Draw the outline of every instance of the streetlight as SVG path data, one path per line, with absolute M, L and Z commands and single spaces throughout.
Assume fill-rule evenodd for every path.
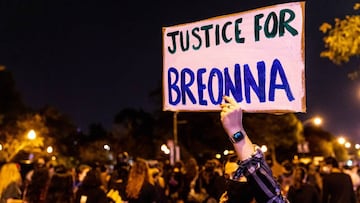
M 322 123 L 322 118 L 318 117 L 315 117 L 313 121 L 313 123 L 317 126 L 321 125 Z
M 165 155 L 166 153 L 167 155 L 170 154 L 170 149 L 168 148 L 166 144 L 162 144 L 161 147 L 161 151 L 163 151 Z
M 12 160 L 17 154 L 27 146 L 31 144 L 30 140 L 31 141 L 36 139 L 36 133 L 34 129 L 31 129 L 31 131 L 30 129 L 26 135 L 26 138 L 29 140 L 22 141 L 21 145 L 15 148 L 14 152 L 9 155 L 8 160 Z
M 29 140 L 34 140 L 36 137 L 36 132 L 32 129 L 28 132 L 27 137 Z
M 349 142 L 347 142 L 344 144 L 345 148 L 349 149 L 351 147 L 351 143 Z
M 344 145 L 346 141 L 344 137 L 339 137 L 338 139 L 338 143 L 342 145 Z
M 108 144 L 104 144 L 103 146 L 104 150 L 109 151 L 110 151 L 110 146 Z
M 322 124 L 323 120 L 321 117 L 317 116 L 316 117 L 310 118 L 306 120 L 303 122 L 303 126 L 305 126 L 311 124 L 315 125 L 316 126 L 320 126 Z
M 53 147 L 52 146 L 48 146 L 46 150 L 48 154 L 51 154 L 53 151 Z

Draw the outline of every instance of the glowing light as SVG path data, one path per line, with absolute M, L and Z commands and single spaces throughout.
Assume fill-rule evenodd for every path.
M 219 153 L 214 156 L 218 159 L 222 158 L 221 157 L 221 153 L 220 155 Z
M 161 147 L 161 151 L 162 151 L 166 154 L 170 154 L 170 150 L 167 146 L 166 144 L 162 144 Z
M 347 160 L 346 165 L 349 166 L 353 166 L 353 161 L 351 160 Z
M 0 146 L 0 151 L 2 151 L 3 147 L 1 143 Z
M 351 143 L 350 142 L 346 142 L 344 146 L 346 147 L 344 148 L 350 148 L 351 147 Z
M 223 154 L 225 155 L 225 156 L 229 154 L 229 150 L 224 150 Z
M 108 151 L 110 151 L 110 146 L 108 144 L 104 144 L 103 148 Z
M 48 152 L 46 153 L 50 153 L 49 154 L 53 152 L 53 147 L 52 146 L 48 146 L 46 150 Z
M 266 145 L 262 145 L 261 147 L 261 151 L 264 153 L 267 152 L 268 149 Z
M 33 129 L 29 131 L 27 135 L 28 139 L 33 140 L 36 138 L 36 133 Z
M 315 117 L 313 121 L 314 124 L 318 126 L 322 124 L 322 118 L 320 117 Z
M 303 126 L 310 125 L 308 124 L 318 126 L 322 125 L 323 121 L 323 119 L 319 116 L 315 116 L 317 117 L 313 117 L 304 121 L 303 124 Z
M 355 149 L 360 149 L 360 144 L 355 144 Z
M 161 151 L 164 151 L 168 149 L 167 145 L 163 144 L 161 146 Z
M 344 137 L 339 137 L 338 139 L 338 143 L 342 145 L 345 144 L 346 141 Z

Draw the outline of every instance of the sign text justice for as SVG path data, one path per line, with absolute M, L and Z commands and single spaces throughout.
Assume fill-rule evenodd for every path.
M 229 73 L 229 68 L 225 67 L 223 70 L 216 67 L 209 69 L 209 77 L 204 81 L 204 75 L 208 69 L 200 68 L 195 72 L 187 67 L 183 67 L 180 72 L 174 67 L 168 67 L 168 84 L 169 104 L 174 105 L 181 103 L 186 105 L 187 97 L 192 104 L 208 105 L 207 101 L 204 97 L 204 91 L 208 90 L 209 99 L 212 104 L 220 104 L 222 100 L 222 95 L 231 93 L 238 102 L 242 102 L 245 96 L 246 103 L 251 103 L 250 90 L 252 89 L 261 103 L 275 100 L 275 90 L 279 89 L 284 91 L 289 101 L 295 100 L 285 72 L 280 59 L 274 59 L 270 68 L 270 79 L 268 93 L 265 88 L 266 80 L 266 67 L 271 64 L 266 65 L 264 61 L 260 61 L 256 64 L 257 70 L 257 79 L 252 72 L 249 64 L 244 64 L 242 71 L 240 64 L 234 64 L 233 73 Z M 205 42 L 205 47 L 210 47 L 212 43 L 219 45 L 221 40 L 226 43 L 232 42 L 233 38 L 227 35 L 227 30 L 229 26 L 234 25 L 234 36 L 236 43 L 245 43 L 245 38 L 241 37 L 241 32 L 240 25 L 243 18 L 239 18 L 232 22 L 227 22 L 222 25 L 216 24 L 214 29 L 214 25 L 211 24 L 193 28 L 191 31 L 191 36 L 195 38 L 197 42 L 191 45 L 193 50 L 201 49 L 203 41 Z M 292 36 L 298 35 L 298 31 L 290 25 L 291 21 L 295 18 L 294 12 L 289 9 L 284 9 L 279 12 L 279 16 L 274 12 L 269 13 L 265 21 L 264 26 L 260 26 L 260 19 L 264 17 L 262 13 L 254 16 L 255 21 L 254 30 L 254 37 L 255 41 L 260 41 L 260 32 L 262 29 L 266 38 L 283 37 L 286 29 Z M 188 51 L 190 47 L 190 36 L 188 29 L 184 37 L 184 31 L 176 31 L 167 33 L 167 37 L 171 37 L 172 47 L 168 46 L 167 49 L 169 53 L 173 54 L 177 52 L 177 42 L 179 42 L 182 52 Z M 197 82 L 197 96 L 194 96 L 195 93 L 190 88 Z M 215 39 L 210 39 L 210 31 L 215 31 Z M 198 33 L 202 30 L 204 38 Z M 288 17 L 285 19 L 286 13 Z M 217 86 L 217 89 L 212 88 Z

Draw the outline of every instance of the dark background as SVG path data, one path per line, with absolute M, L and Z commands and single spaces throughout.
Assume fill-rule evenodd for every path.
M 290 1 L 229 0 L 225 1 L 206 0 L 192 1 L 188 0 L 176 1 L 132 1 L 124 0 L 118 1 L 72 0 L 56 1 L 34 0 L 23 1 L 19 0 L 0 1 L 0 64 L 4 64 L 13 74 L 17 84 L 17 88 L 21 93 L 26 104 L 36 109 L 48 105 L 54 106 L 64 113 L 69 115 L 80 128 L 86 130 L 90 123 L 100 123 L 110 130 L 114 114 L 127 107 L 143 109 L 151 113 L 157 106 L 149 96 L 151 92 L 161 87 L 162 73 L 162 27 L 197 21 L 208 18 Z M 345 14 L 360 13 L 352 10 L 356 0 L 307 0 L 306 5 L 306 30 L 305 34 L 307 113 L 298 113 L 300 119 L 305 120 L 317 115 L 323 117 L 325 129 L 337 135 L 345 135 L 359 142 L 360 126 L 360 91 L 359 80 L 352 81 L 346 76 L 350 71 L 360 68 L 358 59 L 339 67 L 331 63 L 328 59 L 320 58 L 320 53 L 323 49 L 322 34 L 318 28 L 324 21 L 333 24 L 335 17 L 344 18 Z

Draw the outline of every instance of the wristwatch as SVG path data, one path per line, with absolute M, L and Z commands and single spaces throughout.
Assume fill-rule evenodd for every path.
M 235 143 L 237 143 L 244 139 L 244 134 L 240 131 L 239 131 L 235 133 L 231 136 L 229 136 L 230 141 L 234 144 Z

